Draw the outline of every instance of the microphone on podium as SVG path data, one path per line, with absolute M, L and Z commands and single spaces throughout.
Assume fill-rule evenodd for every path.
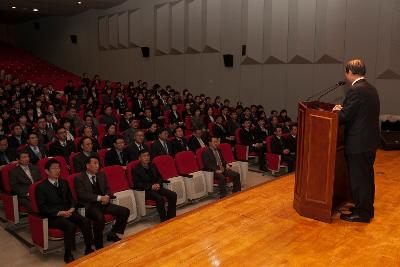
M 333 86 L 326 89 L 322 90 L 319 92 L 309 97 L 308 97 L 306 101 L 308 101 L 316 97 L 318 97 L 317 101 L 319 101 L 322 97 L 331 92 L 335 90 L 339 87 L 344 85 L 347 83 L 344 81 L 339 81 Z

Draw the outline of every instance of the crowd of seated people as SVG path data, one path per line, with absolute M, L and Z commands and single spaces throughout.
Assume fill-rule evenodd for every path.
M 168 86 L 163 89 L 157 84 L 150 89 L 146 82 L 130 83 L 126 86 L 101 80 L 97 74 L 92 80 L 84 73 L 80 85 L 69 81 L 62 92 L 55 91 L 51 83 L 42 85 L 27 81 L 23 82 L 16 78 L 6 83 L 0 82 L 0 169 L 8 163 L 18 163 L 19 167 L 10 171 L 10 180 L 13 192 L 17 194 L 19 202 L 29 210 L 30 206 L 28 190 L 29 186 L 42 178 L 36 166 L 40 159 L 49 156 L 60 156 L 64 158 L 71 173 L 78 173 L 75 183 L 78 202 L 86 207 L 86 217 L 93 221 L 95 249 L 103 247 L 102 233 L 104 228 L 104 221 L 102 214 L 106 212 L 115 215 L 117 221 L 108 237 L 111 242 L 121 239 L 116 234 L 123 234 L 129 213 L 125 208 L 110 204 L 110 193 L 104 174 L 98 171 L 103 166 L 119 165 L 124 167 L 133 160 L 139 160 L 140 164 L 133 170 L 135 188 L 146 190 L 146 199 L 155 200 L 161 222 L 176 216 L 176 193 L 163 188 L 162 178 L 157 169 L 149 159 L 162 155 L 174 155 L 183 151 L 191 151 L 195 153 L 200 148 L 206 148 L 203 160 L 206 168 L 214 172 L 219 184 L 220 196 L 226 196 L 226 177 L 231 177 L 233 184 L 233 193 L 241 190 L 240 175 L 229 169 L 218 147 L 219 142 L 232 144 L 239 143 L 249 147 L 249 151 L 258 154 L 260 170 L 266 171 L 265 151 L 265 138 L 274 134 L 273 153 L 282 155 L 282 159 L 289 164 L 289 170 L 293 170 L 294 166 L 297 130 L 285 110 L 271 112 L 271 116 L 267 116 L 262 106 L 245 107 L 239 102 L 234 107 L 227 98 L 223 102 L 219 96 L 213 100 L 203 94 L 194 96 L 186 89 L 181 93 Z M 76 203 L 72 200 L 64 182 L 57 182 L 60 178 L 58 161 L 54 160 L 44 166 L 48 175 L 47 182 L 38 188 L 39 208 L 43 215 L 50 218 L 49 223 L 65 232 L 65 261 L 70 262 L 73 258 L 71 251 L 71 229 L 77 226 L 85 236 L 86 254 L 93 250 L 88 244 L 90 239 L 85 233 L 86 221 L 77 215 L 75 208 Z M 99 159 L 100 149 L 109 149 L 105 154 L 104 162 Z M 288 136 L 285 140 L 281 141 L 282 132 Z M 169 207 L 165 208 L 165 197 Z M 64 199 L 60 198 L 63 193 Z

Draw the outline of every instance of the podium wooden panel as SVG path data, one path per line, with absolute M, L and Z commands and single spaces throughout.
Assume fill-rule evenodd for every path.
M 320 102 L 300 102 L 298 112 L 298 136 L 296 170 L 294 196 L 294 207 L 300 215 L 325 222 L 330 222 L 335 206 L 343 202 L 350 200 L 350 187 L 344 155 L 343 130 L 338 124 L 338 114 L 331 112 L 334 105 Z

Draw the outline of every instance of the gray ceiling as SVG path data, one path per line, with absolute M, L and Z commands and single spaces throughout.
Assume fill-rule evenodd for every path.
M 66 16 L 80 13 L 89 9 L 107 9 L 125 2 L 127 0 L 0 0 L 0 22 L 7 23 L 18 23 L 29 20 L 47 16 Z M 34 7 L 35 8 L 39 9 L 39 12 L 33 12 Z M 12 5 L 16 7 L 16 9 L 11 9 Z M 81 1 L 81 6 L 76 2 Z

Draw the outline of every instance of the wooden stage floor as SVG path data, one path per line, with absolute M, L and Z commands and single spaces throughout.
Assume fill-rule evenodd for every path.
M 71 266 L 224 266 L 386 266 L 400 266 L 400 151 L 378 151 L 375 167 L 376 177 L 376 186 L 375 217 L 370 224 L 352 223 L 341 221 L 337 213 L 332 224 L 328 224 L 301 217 L 295 211 L 292 206 L 294 182 L 294 175 L 290 175 L 245 191 L 233 196 L 190 212 L 171 221 L 126 238 L 122 241 L 74 262 Z

